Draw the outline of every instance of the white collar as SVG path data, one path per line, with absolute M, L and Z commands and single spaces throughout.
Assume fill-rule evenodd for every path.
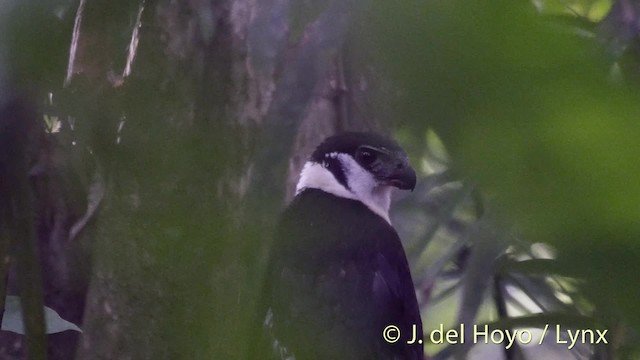
M 304 166 L 301 172 L 300 179 L 296 187 L 296 195 L 306 188 L 313 188 L 321 190 L 336 196 L 360 201 L 372 211 L 381 217 L 390 224 L 389 213 L 391 194 L 391 187 L 386 185 L 380 185 L 373 177 L 370 173 L 363 168 L 350 156 L 346 154 L 335 153 L 330 155 L 338 160 L 342 163 L 348 185 L 348 189 L 339 182 L 335 177 L 333 173 L 319 163 L 308 161 Z

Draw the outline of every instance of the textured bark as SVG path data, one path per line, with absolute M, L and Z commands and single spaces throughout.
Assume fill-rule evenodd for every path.
M 53 112 L 66 122 L 53 144 L 77 144 L 41 147 L 50 171 L 35 183 L 43 213 L 49 214 L 38 229 L 45 273 L 45 303 L 82 328 L 83 334 L 68 332 L 49 336 L 50 342 L 64 351 L 50 351 L 50 359 L 69 359 L 74 351 L 79 359 L 237 358 L 245 351 L 250 317 L 258 290 L 274 217 L 293 193 L 298 174 L 308 154 L 324 137 L 341 130 L 381 129 L 385 114 L 372 107 L 376 76 L 374 70 L 360 63 L 364 60 L 348 30 L 358 9 L 355 1 L 313 1 L 305 5 L 284 0 L 191 0 L 127 1 L 81 0 L 66 12 L 67 41 L 61 51 L 68 59 L 64 72 L 51 73 L 39 92 L 53 92 L 57 108 L 42 110 L 46 114 Z
M 41 266 L 38 250 L 33 220 L 32 191 L 29 186 L 28 168 L 29 160 L 29 138 L 37 133 L 37 114 L 22 100 L 14 99 L 6 104 L 0 111 L 0 176 L 2 180 L 0 187 L 0 210 L 2 233 L 9 238 L 10 251 L 2 254 L 3 258 L 8 256 L 12 270 L 8 276 L 7 293 L 19 295 L 24 316 L 22 316 L 26 336 L 22 340 L 11 337 L 3 337 L 0 343 L 0 354 L 5 357 L 24 356 L 33 359 L 46 359 L 47 347 L 43 308 L 43 296 Z M 12 342 L 17 342 L 18 346 L 11 349 Z

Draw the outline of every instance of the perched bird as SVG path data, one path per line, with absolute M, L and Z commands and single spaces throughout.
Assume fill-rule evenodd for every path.
M 319 359 L 423 359 L 422 326 L 414 288 L 406 257 L 397 233 L 390 223 L 389 212 L 392 188 L 413 190 L 416 184 L 416 175 L 403 151 L 396 142 L 377 134 L 349 132 L 329 137 L 317 147 L 301 172 L 294 199 L 284 212 L 276 230 L 260 311 L 263 330 L 257 348 L 251 353 L 254 359 L 314 360 Z

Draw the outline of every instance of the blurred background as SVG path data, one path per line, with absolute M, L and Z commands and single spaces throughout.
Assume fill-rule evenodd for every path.
M 469 331 L 464 345 L 426 343 L 427 359 L 640 359 L 640 220 L 640 1 L 628 0 L 437 1 L 339 0 L 78 0 L 11 0 L 0 3 L 0 309 L 4 309 L 0 334 L 0 359 L 242 359 L 247 348 L 252 317 L 271 243 L 269 235 L 278 214 L 292 197 L 299 170 L 313 148 L 326 136 L 343 130 L 370 130 L 388 134 L 400 141 L 420 175 L 417 190 L 409 194 L 395 194 L 391 219 L 404 241 L 421 307 L 425 331 L 486 324 L 492 329 L 531 331 L 532 344 L 475 344 Z M 568 350 L 569 330 L 607 330 L 605 344 L 596 337 Z M 550 331 L 542 345 L 537 343 L 546 324 Z

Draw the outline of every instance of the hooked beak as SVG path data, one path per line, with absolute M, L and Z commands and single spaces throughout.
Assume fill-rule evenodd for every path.
M 413 191 L 415 188 L 417 180 L 416 174 L 414 170 L 409 163 L 406 155 L 402 154 L 398 154 L 395 158 L 393 162 L 393 169 L 388 177 L 385 179 L 388 184 L 402 190 L 409 190 Z

